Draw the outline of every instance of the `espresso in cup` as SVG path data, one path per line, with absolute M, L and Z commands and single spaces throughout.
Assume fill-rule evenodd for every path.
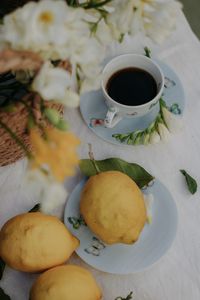
M 108 81 L 106 86 L 106 90 L 109 96 L 115 101 L 121 104 L 129 106 L 136 106 L 144 104 L 152 100 L 157 94 L 157 84 L 155 80 L 151 74 L 144 70 L 139 68 L 132 67 L 128 68 L 125 68 L 118 71 L 112 75 Z

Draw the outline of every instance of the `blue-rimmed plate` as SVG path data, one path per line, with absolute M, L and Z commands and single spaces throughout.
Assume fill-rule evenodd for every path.
M 80 216 L 79 205 L 81 192 L 87 179 L 85 179 L 79 183 L 69 197 L 65 210 L 64 220 L 67 227 L 80 241 L 80 245 L 76 252 L 86 263 L 97 269 L 108 273 L 117 274 L 132 274 L 143 270 L 150 266 L 160 259 L 167 251 L 170 247 L 176 235 L 178 219 L 176 205 L 171 194 L 165 186 L 160 181 L 156 180 L 152 186 L 147 188 L 144 192 L 146 194 L 153 194 L 154 198 L 152 209 L 152 224 L 146 224 L 142 232 L 138 241 L 132 245 L 117 244 L 113 245 L 107 245 L 100 240 L 88 227 L 84 225 L 84 222 Z
M 106 128 L 103 121 L 106 115 L 107 111 L 107 107 L 104 101 L 104 98 L 101 90 L 85 93 L 81 98 L 80 103 L 80 108 L 81 114 L 88 127 L 98 136 L 104 140 L 111 143 L 118 145 L 122 145 L 119 141 L 112 137 L 113 134 L 123 134 L 132 132 L 136 130 L 142 130 L 148 127 L 150 123 L 154 120 L 159 110 L 159 104 L 154 107 L 152 111 L 148 114 L 142 117 L 133 117 L 135 118 L 128 117 L 123 119 L 113 128 Z M 160 66 L 165 76 L 165 87 L 163 97 L 167 105 L 173 113 L 182 115 L 185 104 L 185 99 L 184 90 L 179 78 L 175 73 L 169 66 L 162 62 L 155 60 Z M 133 145 L 127 145 L 131 147 Z

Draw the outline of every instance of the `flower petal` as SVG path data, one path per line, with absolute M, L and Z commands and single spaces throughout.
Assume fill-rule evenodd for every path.
M 175 133 L 179 131 L 181 128 L 182 130 L 183 124 L 182 119 L 178 116 L 177 116 L 170 112 L 167 108 L 163 107 L 162 106 L 162 111 L 164 120 L 168 128 L 171 133 Z

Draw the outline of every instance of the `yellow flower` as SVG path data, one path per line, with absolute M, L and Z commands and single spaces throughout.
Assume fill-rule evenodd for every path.
M 78 138 L 70 132 L 62 132 L 57 129 L 53 128 L 45 129 L 45 138 L 41 136 L 37 129 L 32 129 L 30 133 L 30 138 L 32 146 L 34 150 L 34 156 L 31 162 L 32 168 L 47 168 L 58 181 L 64 181 L 65 177 L 73 175 L 75 170 L 75 166 L 78 165 L 79 160 L 76 151 L 76 147 L 78 146 L 79 142 Z

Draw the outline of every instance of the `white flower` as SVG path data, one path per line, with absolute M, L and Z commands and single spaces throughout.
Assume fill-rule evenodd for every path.
M 150 134 L 149 133 L 145 133 L 145 135 L 143 139 L 143 143 L 144 145 L 148 145 L 150 140 Z
M 162 141 L 166 142 L 169 141 L 170 137 L 170 133 L 166 126 L 162 123 L 158 123 L 158 132 Z
M 150 135 L 149 142 L 151 144 L 156 144 L 160 142 L 160 136 L 157 131 L 154 130 Z
M 12 13 L 5 16 L 3 20 L 2 30 L 1 35 L 2 33 L 2 40 L 3 40 L 14 49 L 18 49 L 19 50 L 24 49 L 25 46 L 26 48 L 27 41 L 28 35 L 27 37 L 27 32 L 28 20 L 30 20 L 31 16 L 31 11 L 33 11 L 37 4 L 32 2 L 31 2 L 26 5 L 26 10 L 22 9 L 24 8 L 19 8 Z M 28 36 L 31 36 L 30 32 Z
M 89 25 L 84 20 L 84 16 L 85 10 L 81 8 L 75 8 L 69 7 L 65 1 L 61 0 L 44 0 L 37 3 L 33 2 L 28 3 L 21 8 L 19 8 L 10 14 L 5 16 L 1 34 L 4 41 L 11 45 L 12 48 L 20 50 L 29 50 L 40 53 L 44 59 L 68 59 L 75 49 L 78 49 L 83 43 L 88 45 L 88 43 L 90 36 L 90 32 Z
M 158 43 L 162 43 L 169 35 L 174 28 L 175 28 L 177 15 L 178 10 L 181 8 L 181 4 L 178 2 L 173 0 L 163 1 L 156 0 L 154 1 L 146 1 L 148 0 L 144 1 L 143 16 L 144 28 L 145 30 L 147 35 L 148 35 L 154 40 Z
M 61 44 L 65 35 L 65 31 L 64 22 L 66 18 L 67 6 L 65 2 L 61 0 L 56 1 L 52 0 L 44 0 L 37 3 L 31 2 L 27 4 L 21 8 L 19 8 L 9 15 L 5 16 L 3 28 L 4 32 L 5 40 L 11 44 L 13 48 L 18 49 L 38 50 L 47 48 L 50 43 Z
M 79 74 L 80 76 L 81 81 L 81 85 L 80 92 L 82 93 L 90 91 L 99 89 L 100 88 L 101 80 L 102 72 L 101 74 L 102 69 L 99 65 L 93 64 L 89 64 L 85 65 L 81 65 L 81 69 Z
M 111 13 L 108 15 L 107 20 L 108 25 L 110 25 L 114 33 L 115 31 L 114 35 L 118 32 L 119 38 L 120 36 L 120 34 L 125 34 L 129 32 L 131 27 L 132 20 L 134 15 L 134 6 L 135 0 L 123 0 L 125 1 L 118 0 L 114 0 L 113 3 L 115 10 Z
M 175 133 L 179 131 L 183 126 L 182 119 L 179 117 L 170 112 L 168 109 L 162 106 L 162 111 L 164 120 L 168 128 L 171 133 Z
M 44 64 L 35 78 L 32 84 L 32 89 L 40 94 L 43 99 L 56 101 L 63 104 L 67 106 L 74 107 L 78 106 L 79 102 L 79 96 L 74 92 L 70 90 L 71 85 L 72 85 L 70 73 L 61 68 L 56 68 L 49 62 L 44 63 Z
M 113 34 L 111 33 L 113 33 L 110 27 L 106 24 L 104 19 L 103 19 L 98 23 L 97 28 L 95 35 L 95 36 L 100 43 L 104 45 L 110 45 L 112 42 L 114 38 Z
M 140 0 L 136 0 L 134 1 L 133 10 L 133 18 L 132 16 L 130 31 L 131 35 L 133 35 L 141 31 L 144 31 L 143 24 L 143 11 L 144 5 L 142 1 Z
M 63 211 L 63 207 L 66 201 L 67 196 L 67 192 L 62 184 L 56 182 L 52 182 L 48 187 L 49 188 L 44 189 L 41 196 L 40 211 L 46 214 L 55 215 L 59 217 L 61 217 L 62 211 Z
M 63 206 L 66 200 L 67 195 L 67 191 L 65 189 L 63 185 L 57 182 L 52 178 L 50 174 L 46 174 L 41 171 L 38 169 L 31 169 L 33 170 L 28 169 L 26 173 L 24 178 L 23 183 L 24 188 L 26 188 L 28 193 L 32 195 L 40 204 L 40 211 L 46 214 L 50 214 L 55 215 L 59 217 L 61 217 L 62 212 L 63 210 Z
M 100 62 L 101 63 L 105 56 L 105 47 L 100 44 L 95 38 L 90 38 L 92 39 L 88 40 L 87 39 L 80 45 L 81 46 L 76 48 L 71 56 L 71 60 L 73 64 L 74 63 L 82 65 L 91 65 L 91 67 L 99 66 Z
M 27 25 L 27 29 L 31 38 L 32 42 L 37 44 L 41 43 L 41 45 L 46 44 L 50 44 L 50 43 L 58 45 L 62 45 L 63 41 L 66 37 L 65 26 L 66 15 L 68 11 L 68 8 L 65 2 L 61 0 L 53 1 L 55 0 L 43 0 L 36 4 L 35 8 L 32 12 L 31 17 Z M 24 11 L 26 10 L 26 6 L 24 6 Z

